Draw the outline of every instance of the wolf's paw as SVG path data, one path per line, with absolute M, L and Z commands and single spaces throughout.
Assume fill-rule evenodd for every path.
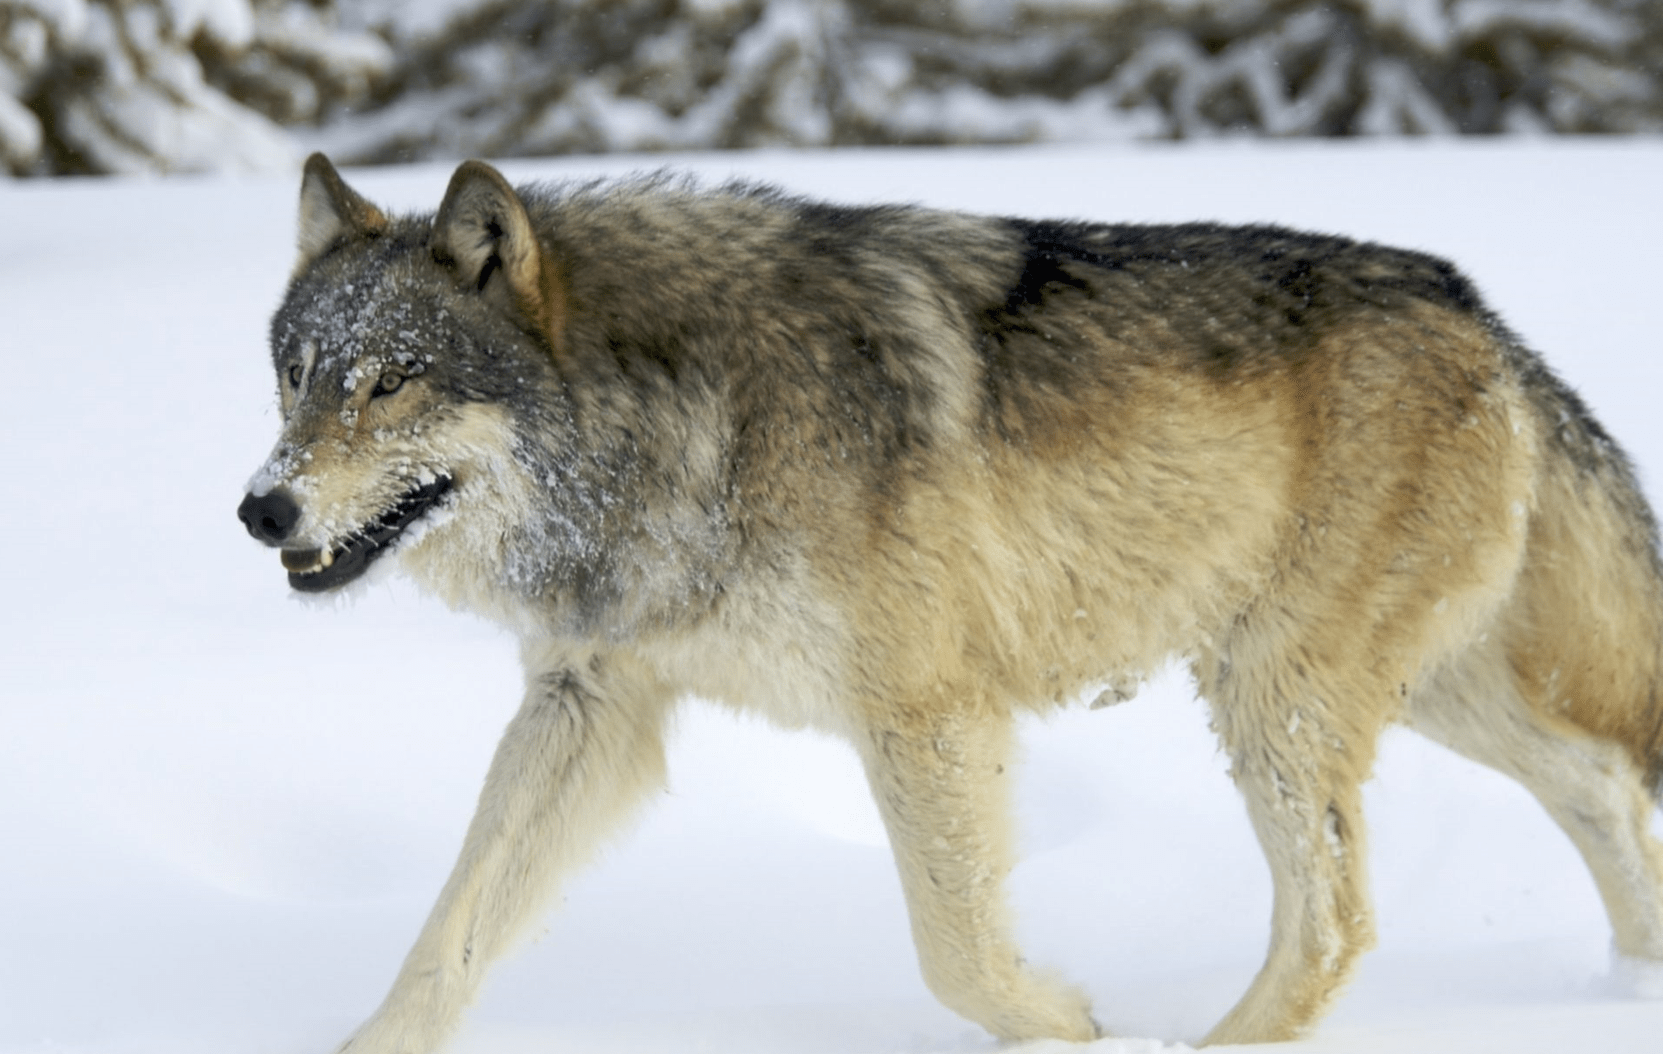
M 1636 957 L 1613 952 L 1608 981 L 1609 986 L 1614 993 L 1625 997 L 1652 1000 L 1663 1000 L 1663 960 Z
M 440 1048 L 450 1031 L 449 1023 L 443 1019 L 435 1021 L 425 1014 L 405 1015 L 382 1008 L 336 1049 L 335 1054 L 430 1054 Z
M 1023 971 L 1018 982 L 1010 988 L 1008 1001 L 979 1019 L 996 1035 L 1005 1040 L 1061 1039 L 1075 1043 L 1089 1042 L 1102 1036 L 1104 1032 L 1091 1016 L 1089 1002 L 1080 991 L 1049 974 Z
M 1001 1054 L 1194 1054 L 1193 1048 L 1182 1043 L 1169 1044 L 1155 1039 L 1110 1037 L 1099 1039 L 1084 1046 L 1068 1041 L 1048 1039 L 1014 1044 L 1001 1047 Z

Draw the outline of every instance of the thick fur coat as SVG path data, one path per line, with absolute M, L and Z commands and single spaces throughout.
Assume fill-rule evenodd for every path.
M 925 979 L 944 1003 L 1002 1037 L 1088 1040 L 1098 1033 L 1082 993 L 1023 963 L 1005 912 L 1013 715 L 1100 693 L 1113 700 L 1174 655 L 1192 665 L 1275 879 L 1272 940 L 1264 968 L 1208 1041 L 1284 1040 L 1318 1019 L 1372 941 L 1360 792 L 1383 727 L 1402 721 L 1528 786 L 1588 858 L 1623 955 L 1663 964 L 1663 850 L 1646 829 L 1663 777 L 1663 592 L 1655 524 L 1623 455 L 1578 399 L 1483 306 L 1470 283 L 1440 259 L 1277 228 L 1119 226 L 987 218 L 906 207 L 830 207 L 749 185 L 706 190 L 669 178 L 516 190 L 481 162 L 460 166 L 436 215 L 386 216 L 315 155 L 302 181 L 299 266 L 270 331 L 284 430 L 239 510 L 251 533 L 279 548 L 295 589 L 336 590 L 387 557 L 448 602 L 496 617 L 522 638 L 527 695 L 495 758 L 457 865 L 384 1005 L 347 1044 L 355 1054 L 425 1054 L 444 1042 L 490 964 L 592 846 L 662 780 L 664 721 L 687 694 L 845 736 L 860 754 L 891 839 Z

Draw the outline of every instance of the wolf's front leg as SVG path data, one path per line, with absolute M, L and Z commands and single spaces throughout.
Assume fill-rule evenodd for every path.
M 1011 721 L 1007 716 L 922 713 L 895 708 L 874 719 L 863 748 L 869 780 L 886 824 L 909 909 L 912 931 L 925 981 L 942 1003 L 1004 1039 L 1058 1038 L 1084 1042 L 1098 1035 L 1086 998 L 1076 990 L 1028 969 L 1011 936 L 1003 882 L 1013 863 L 1010 790 Z
M 549 896 L 560 877 L 587 857 L 598 841 L 622 819 L 627 808 L 664 781 L 662 726 L 672 697 L 664 686 L 627 658 L 527 652 L 527 696 L 499 744 L 457 863 L 382 1006 L 340 1049 L 355 1054 L 430 1054 L 449 1037 L 487 970 Z

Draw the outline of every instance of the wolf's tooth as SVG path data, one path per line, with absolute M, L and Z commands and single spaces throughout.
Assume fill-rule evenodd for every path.
M 319 569 L 327 569 L 333 562 L 333 555 L 332 550 L 326 548 L 321 550 L 321 554 L 319 564 Z

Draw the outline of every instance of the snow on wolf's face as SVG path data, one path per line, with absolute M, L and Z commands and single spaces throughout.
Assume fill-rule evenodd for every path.
M 522 499 L 523 473 L 515 463 L 510 397 L 541 364 L 526 354 L 527 339 L 461 296 L 428 256 L 418 232 L 392 232 L 388 236 L 342 247 L 320 259 L 297 277 L 272 323 L 270 337 L 284 424 L 274 451 L 251 480 L 240 514 L 254 537 L 280 548 L 291 586 L 307 593 L 333 590 L 358 578 L 383 555 L 438 543 L 461 530 L 490 533 L 478 519 Z

